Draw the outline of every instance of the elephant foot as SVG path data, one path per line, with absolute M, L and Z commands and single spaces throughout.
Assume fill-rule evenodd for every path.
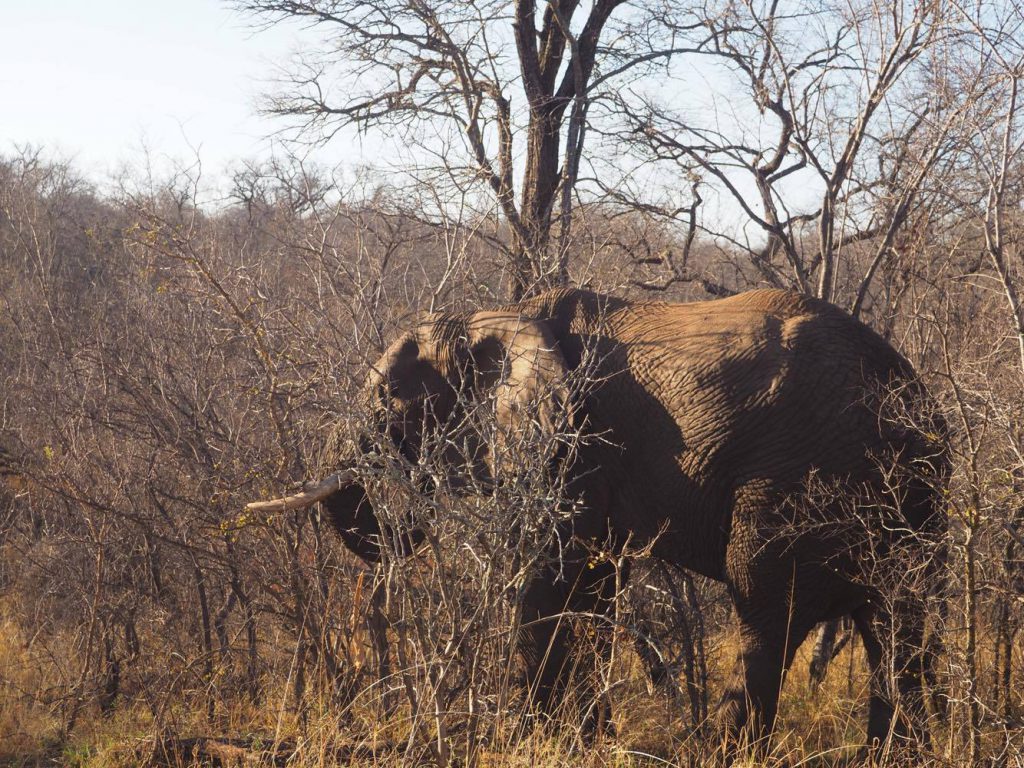
M 766 726 L 764 713 L 758 713 L 743 690 L 730 690 L 724 695 L 719 705 L 715 719 L 718 725 L 719 742 L 715 751 L 721 758 L 722 764 L 727 766 L 747 757 L 751 757 L 760 762 L 767 756 L 770 748 L 771 728 Z

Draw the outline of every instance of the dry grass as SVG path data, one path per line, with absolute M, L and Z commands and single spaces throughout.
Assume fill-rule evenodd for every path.
M 212 722 L 201 709 L 178 702 L 166 711 L 159 726 L 142 702 L 123 701 L 110 718 L 89 709 L 70 734 L 62 739 L 55 704 L 44 697 L 55 676 L 51 661 L 34 652 L 10 620 L 0 623 L 0 766 L 72 765 L 93 768 L 126 768 L 137 765 L 285 765 L 303 768 L 343 765 L 364 766 L 420 765 L 428 758 L 422 744 L 410 736 L 409 712 L 401 707 L 385 718 L 373 691 L 366 691 L 350 708 L 340 709 L 326 697 L 311 693 L 301 716 L 291 704 L 284 681 L 271 682 L 258 703 L 238 699 L 218 709 Z M 572 735 L 543 729 L 519 730 L 511 717 L 496 724 L 494 741 L 468 754 L 453 748 L 454 762 L 497 768 L 576 766 L 622 767 L 702 764 L 707 736 L 692 732 L 683 714 L 684 705 L 650 689 L 638 659 L 624 651 L 614 671 L 617 736 L 585 747 Z M 814 691 L 808 681 L 809 644 L 802 649 L 783 693 L 774 753 L 763 765 L 844 765 L 855 759 L 856 751 L 848 745 L 859 743 L 864 735 L 866 672 L 859 646 L 847 647 L 835 660 L 824 683 Z M 711 680 L 722 681 L 732 645 L 726 633 Z M 933 755 L 926 765 L 957 765 L 955 752 Z M 1024 754 L 1017 753 L 1003 763 L 1012 768 L 1024 764 Z M 936 743 L 943 744 L 948 734 L 940 733 Z
M 20 757 L 30 761 L 37 755 L 42 755 L 60 741 L 60 728 L 57 719 L 40 698 L 54 683 L 53 666 L 36 655 L 13 621 L 8 618 L 0 618 L 0 765 L 5 761 L 17 766 Z

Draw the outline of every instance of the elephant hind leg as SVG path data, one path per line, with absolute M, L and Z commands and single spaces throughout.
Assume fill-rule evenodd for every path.
M 852 613 L 864 645 L 871 673 L 869 715 L 867 738 L 869 748 L 877 749 L 889 742 L 914 748 L 925 745 L 928 739 L 923 683 L 927 671 L 923 639 L 923 610 L 915 610 L 910 600 L 896 605 L 893 612 L 868 603 Z
M 764 752 L 767 748 L 776 717 L 779 698 L 785 675 L 798 649 L 816 623 L 817 613 L 806 610 L 790 610 L 784 605 L 772 606 L 752 602 L 737 605 L 740 627 L 740 648 L 731 678 L 719 707 L 718 718 L 726 738 L 728 748 Z
M 867 729 L 867 744 L 872 749 L 876 749 L 888 740 L 893 722 L 894 709 L 890 699 L 886 694 L 884 659 L 882 640 L 874 621 L 874 612 L 868 604 L 854 611 L 852 615 L 857 629 L 861 636 L 870 671 L 869 714 Z
M 730 751 L 737 748 L 765 752 L 775 723 L 779 697 L 786 673 L 799 647 L 817 623 L 828 617 L 842 584 L 828 570 L 794 559 L 790 540 L 765 522 L 766 514 L 757 510 L 771 509 L 772 497 L 762 492 L 745 494 L 735 513 L 726 558 L 726 570 L 740 628 L 740 646 L 733 672 L 718 710 L 718 719 Z

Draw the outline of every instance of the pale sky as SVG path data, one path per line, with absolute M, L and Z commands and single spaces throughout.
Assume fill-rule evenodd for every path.
M 120 164 L 137 160 L 145 143 L 155 154 L 188 160 L 197 148 L 205 168 L 216 174 L 233 161 L 269 154 L 271 133 L 283 126 L 280 122 L 257 114 L 257 97 L 267 89 L 276 63 L 283 62 L 302 40 L 299 29 L 278 27 L 266 32 L 254 32 L 250 19 L 234 13 L 218 0 L 0 0 L 0 154 L 10 154 L 16 145 L 28 143 L 43 147 L 52 155 L 73 159 L 80 170 L 97 177 L 115 171 Z M 338 142 L 317 158 L 328 163 L 369 161 L 354 142 Z
M 269 156 L 275 145 L 271 136 L 286 126 L 280 119 L 258 115 L 258 96 L 271 90 L 277 66 L 286 65 L 291 54 L 318 40 L 316 32 L 306 33 L 295 23 L 257 32 L 253 18 L 239 15 L 219 0 L 0 0 L 0 155 L 12 154 L 20 144 L 42 147 L 50 158 L 71 159 L 76 169 L 96 181 L 111 178 L 124 166 L 138 166 L 145 146 L 158 169 L 168 160 L 190 163 L 199 154 L 207 181 L 214 180 L 239 161 Z M 387 166 L 402 149 L 400 140 L 373 133 L 363 137 L 352 131 L 305 157 L 319 165 L 350 170 L 359 165 Z M 711 114 L 715 90 L 704 72 L 697 87 L 687 89 L 682 79 L 668 84 L 672 91 L 690 93 L 691 109 Z M 704 211 L 719 220 L 738 217 L 738 209 L 728 196 L 720 202 L 708 200 Z M 696 78 L 692 67 L 681 69 L 681 76 Z

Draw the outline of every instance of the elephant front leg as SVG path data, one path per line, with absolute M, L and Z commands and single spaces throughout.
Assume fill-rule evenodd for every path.
M 374 572 L 374 580 L 365 624 L 370 641 L 376 668 L 377 678 L 382 690 L 382 703 L 387 714 L 393 714 L 397 706 L 397 700 L 392 689 L 390 648 L 387 635 L 388 623 L 386 614 L 387 588 L 381 568 L 377 566 Z
M 610 723 L 610 706 L 605 699 L 598 699 L 595 683 L 596 663 L 607 659 L 611 641 L 610 620 L 615 597 L 617 575 L 614 565 L 607 562 L 595 563 L 582 556 L 569 561 L 563 556 L 561 563 L 563 579 L 559 580 L 553 569 L 546 569 L 531 580 L 524 595 L 519 647 L 525 663 L 531 699 L 536 709 L 552 717 L 561 715 L 577 722 L 585 735 L 592 736 Z M 593 628 L 593 632 L 579 632 L 576 627 L 581 623 Z

